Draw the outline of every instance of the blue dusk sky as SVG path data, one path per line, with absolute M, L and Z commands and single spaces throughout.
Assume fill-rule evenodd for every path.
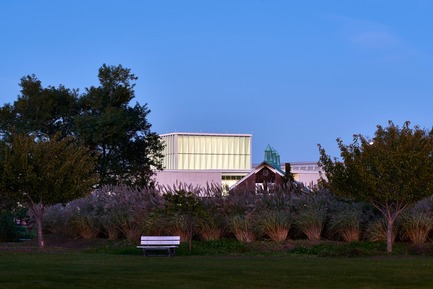
M 262 162 L 267 144 L 278 150 L 282 162 L 317 161 L 319 143 L 333 156 L 339 155 L 335 138 L 341 137 L 345 143 L 351 143 L 353 134 L 373 135 L 377 125 L 386 126 L 389 119 L 400 125 L 408 119 L 412 124 L 429 129 L 433 126 L 433 0 L 304 0 L 300 1 L 266 0 L 183 0 L 99 1 L 85 0 L 0 0 L 0 103 L 14 102 L 20 93 L 19 81 L 24 75 L 35 74 L 45 87 L 63 85 L 84 91 L 86 87 L 98 86 L 97 73 L 102 64 L 121 65 L 130 69 L 137 77 L 135 101 L 152 109 L 148 119 L 156 133 L 183 132 L 236 133 L 253 134 L 253 163 Z

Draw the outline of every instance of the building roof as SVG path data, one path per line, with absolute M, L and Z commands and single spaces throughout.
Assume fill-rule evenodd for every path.
M 265 148 L 265 152 L 264 161 L 257 166 L 253 168 L 250 172 L 230 188 L 230 190 L 234 189 L 237 185 L 241 183 L 248 178 L 253 174 L 257 173 L 259 171 L 264 167 L 268 168 L 275 173 L 280 175 L 281 177 L 285 177 L 285 172 L 281 169 L 280 162 L 280 156 L 276 150 L 274 149 L 269 145 Z
M 228 189 L 231 190 L 235 188 L 240 184 L 250 177 L 251 175 L 255 174 L 265 167 L 266 167 L 276 174 L 278 174 L 282 177 L 285 176 L 285 172 L 279 167 L 267 162 L 268 161 L 263 161 L 263 162 L 254 168 L 245 176 L 241 179 Z
M 276 150 L 274 149 L 269 145 L 268 145 L 265 150 L 265 154 L 264 161 L 265 162 L 275 168 L 281 171 L 282 171 L 280 165 L 280 156 Z M 283 173 L 284 175 L 284 172 Z
M 224 133 L 212 133 L 186 132 L 171 132 L 173 133 L 160 134 L 161 138 L 162 136 L 177 135 L 187 135 L 204 136 L 239 136 L 252 137 L 252 134 L 242 134 Z

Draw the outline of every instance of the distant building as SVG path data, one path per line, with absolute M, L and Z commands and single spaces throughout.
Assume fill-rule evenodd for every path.
M 291 171 L 294 176 L 294 179 L 298 181 L 303 183 L 305 186 L 309 187 L 313 187 L 317 185 L 321 175 L 321 169 L 318 164 L 317 162 L 292 162 L 290 163 L 291 167 Z M 285 168 L 285 164 L 280 167 Z
M 230 191 L 242 190 L 253 191 L 263 190 L 267 191 L 275 187 L 282 186 L 285 181 L 286 170 L 290 163 L 290 170 L 293 175 L 295 182 L 302 186 L 310 189 L 317 185 L 320 178 L 320 169 L 317 163 L 311 162 L 305 162 L 287 163 L 281 164 L 280 160 L 280 156 L 277 151 L 268 145 L 265 151 L 264 161 L 258 165 L 254 165 L 253 168 L 246 176 L 230 187 Z
M 204 187 L 212 184 L 225 187 L 229 187 L 234 184 L 250 172 L 252 164 L 252 134 L 230 134 L 208 133 L 186 133 L 176 132 L 174 133 L 164 134 L 160 135 L 165 145 L 163 152 L 164 156 L 163 164 L 164 170 L 157 173 L 155 178 L 158 184 L 162 185 L 171 186 L 181 183 Z
M 232 192 L 241 191 L 268 191 L 276 187 L 284 185 L 285 181 L 284 182 L 285 173 L 280 167 L 280 157 L 278 153 L 272 148 L 268 145 L 265 151 L 265 158 L 263 162 L 256 166 L 244 177 L 228 189 Z
M 265 161 L 258 165 L 252 165 L 252 134 L 191 133 L 176 132 L 160 135 L 165 145 L 163 152 L 164 156 L 163 164 L 164 170 L 156 173 L 155 180 L 159 185 L 170 186 L 181 184 L 204 187 L 211 185 L 221 186 L 225 188 L 230 188 L 246 177 L 252 178 L 252 175 L 262 175 L 263 182 L 257 182 L 257 186 L 268 186 L 265 184 L 279 183 L 281 177 L 285 176 L 285 163 L 281 163 L 279 153 L 269 146 L 265 149 Z M 319 165 L 313 162 L 292 162 L 290 167 L 295 180 L 309 187 L 316 185 L 320 177 Z

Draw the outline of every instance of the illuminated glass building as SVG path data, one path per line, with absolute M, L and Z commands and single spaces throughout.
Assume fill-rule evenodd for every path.
M 163 153 L 165 157 L 163 162 L 164 170 L 157 173 L 156 178 L 157 182 L 161 185 L 172 185 L 178 183 L 190 184 L 196 186 L 204 186 L 212 184 L 225 186 L 229 187 L 235 183 L 250 172 L 252 165 L 252 134 L 228 134 L 206 133 L 185 133 L 177 132 L 160 135 L 165 145 Z

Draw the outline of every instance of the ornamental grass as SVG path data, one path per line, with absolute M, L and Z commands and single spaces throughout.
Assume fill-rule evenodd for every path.
M 338 209 L 330 215 L 329 228 L 332 233 L 337 235 L 343 240 L 347 242 L 359 241 L 361 234 L 361 229 L 360 227 L 362 215 L 362 208 L 360 204 L 345 203 L 341 203 Z
M 94 193 L 95 197 L 102 205 L 101 215 L 104 217 L 100 219 L 105 223 L 106 233 L 112 238 L 116 238 L 116 230 L 127 239 L 130 243 L 137 243 L 140 237 L 149 225 L 152 213 L 161 207 L 163 201 L 161 195 L 156 191 L 152 189 L 138 189 L 125 186 L 106 186 Z
M 224 234 L 226 225 L 225 219 L 222 215 L 207 214 L 198 220 L 198 232 L 201 239 L 207 241 L 211 241 L 218 240 L 222 238 Z
M 69 220 L 71 216 L 71 210 L 69 207 L 62 204 L 57 204 L 46 208 L 44 216 L 44 230 L 50 233 L 61 234 L 71 237 L 76 237 L 77 235 L 73 228 L 69 224 Z
M 368 224 L 366 232 L 366 236 L 369 241 L 378 242 L 386 242 L 387 240 L 387 225 L 386 220 L 382 217 L 383 218 L 378 218 L 374 220 Z M 396 225 L 393 226 L 392 238 L 392 242 L 394 242 L 396 237 L 397 233 L 398 230 Z
M 94 196 L 90 195 L 89 196 L 75 200 L 67 205 L 70 211 L 69 219 L 67 223 L 77 235 L 85 239 L 95 239 L 100 234 L 101 230 L 101 224 L 99 220 L 98 211 L 98 207 L 100 204 L 95 200 Z
M 263 228 L 264 234 L 269 237 L 273 241 L 278 242 L 282 242 L 286 240 L 292 223 L 291 215 L 286 211 L 280 211 L 274 210 L 265 212 L 259 216 L 260 220 L 260 223 Z
M 100 225 L 98 221 L 93 217 L 95 216 L 87 215 L 76 215 L 71 218 L 70 223 L 72 227 L 76 232 L 79 236 L 85 239 L 93 239 L 97 238 L 97 237 L 100 232 Z
M 237 240 L 244 243 L 250 243 L 256 240 L 260 236 L 260 231 L 259 227 L 256 222 L 251 215 L 235 215 L 230 218 L 230 227 Z
M 424 210 L 418 205 L 404 213 L 401 217 L 399 221 L 401 232 L 402 238 L 408 240 L 414 244 L 422 244 L 426 242 L 430 233 L 433 228 L 433 217 L 430 208 Z
M 327 215 L 327 200 L 325 195 L 321 196 L 318 194 L 314 194 L 310 195 L 304 196 L 297 201 L 296 206 L 295 224 L 298 230 L 305 234 L 309 240 L 320 240 L 322 232 L 324 228 Z

